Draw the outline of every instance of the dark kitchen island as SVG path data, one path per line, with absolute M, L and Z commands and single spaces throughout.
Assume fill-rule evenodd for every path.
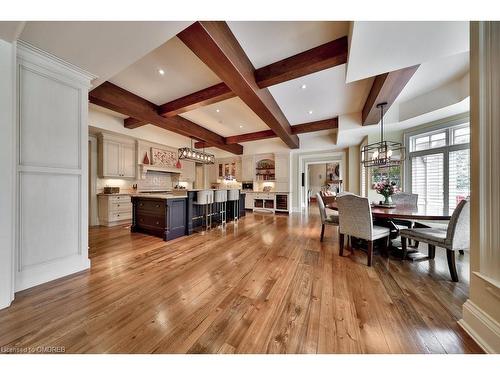
M 186 229 L 187 196 L 181 196 L 169 194 L 137 194 L 132 196 L 133 211 L 131 231 L 149 234 L 160 237 L 165 241 L 171 240 L 186 235 Z

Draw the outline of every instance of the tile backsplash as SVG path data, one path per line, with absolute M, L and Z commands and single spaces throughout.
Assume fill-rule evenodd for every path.
M 105 178 L 107 179 L 97 178 L 97 192 L 102 192 L 105 186 L 118 186 L 122 192 L 130 191 L 133 189 L 133 185 L 136 184 L 139 191 L 144 190 L 161 190 L 172 189 L 177 183 L 177 179 L 169 173 L 165 173 L 148 171 L 145 179 L 136 180 L 114 179 Z
M 154 172 L 148 171 L 145 179 L 140 180 L 136 181 L 139 190 L 153 190 L 172 189 L 175 184 L 171 174 L 169 173 Z

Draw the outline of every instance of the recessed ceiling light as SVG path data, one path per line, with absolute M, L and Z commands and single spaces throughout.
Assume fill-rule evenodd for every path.
M 216 112 L 219 113 L 220 111 L 220 109 L 216 109 Z
M 302 84 L 301 87 L 301 89 L 306 89 L 307 87 L 307 85 L 306 84 Z
M 166 72 L 162 69 L 159 69 L 158 72 L 160 75 L 164 75 L 165 73 Z
M 308 113 L 311 114 L 314 112 L 311 110 L 309 110 Z
M 243 128 L 243 125 L 240 125 L 239 128 Z

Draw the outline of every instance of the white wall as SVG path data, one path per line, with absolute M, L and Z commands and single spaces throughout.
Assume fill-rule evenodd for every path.
M 308 165 L 309 186 L 308 187 L 311 191 L 312 196 L 313 196 L 320 191 L 322 186 L 325 184 L 326 174 L 326 163 L 322 163 L 320 164 L 312 164 Z
M 0 221 L 0 309 L 9 306 L 13 298 L 14 285 L 13 280 L 14 219 L 15 166 L 15 105 L 14 101 L 15 95 L 15 44 L 13 44 L 0 40 L 0 174 L 2 177 L 0 180 Z
M 18 85 L 17 155 L 17 206 L 16 211 L 18 216 L 15 283 L 15 290 L 19 291 L 90 267 L 88 256 L 88 181 L 87 169 L 88 155 L 87 97 L 92 77 L 42 51 L 18 43 L 17 55 Z

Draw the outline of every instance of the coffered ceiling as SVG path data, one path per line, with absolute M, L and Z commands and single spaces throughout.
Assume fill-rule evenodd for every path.
M 292 133 L 294 126 L 338 117 L 334 127 L 326 129 L 312 126 L 313 133 L 299 133 L 300 149 L 346 147 L 374 129 L 370 126 L 353 125 L 359 119 L 377 75 L 418 65 L 398 92 L 389 113 L 389 123 L 418 123 L 418 116 L 427 110 L 436 113 L 452 113 L 455 108 L 464 108 L 464 77 L 468 72 L 468 22 L 372 22 L 320 21 L 229 21 L 220 28 L 215 27 L 205 35 L 229 43 L 222 34 L 230 35 L 238 46 L 235 57 L 250 64 L 250 72 L 240 71 L 241 76 L 273 111 L 273 115 Z M 168 134 L 179 133 L 173 138 L 186 137 L 191 126 L 195 127 L 195 138 L 205 141 L 212 140 L 228 152 L 262 149 L 289 148 L 293 142 L 283 143 L 283 134 L 274 138 L 265 110 L 259 112 L 251 100 L 236 96 L 228 86 L 235 88 L 235 82 L 223 82 L 224 74 L 213 68 L 222 61 L 209 60 L 222 52 L 216 59 L 230 58 L 234 50 L 218 50 L 212 45 L 212 55 L 201 56 L 199 47 L 184 32 L 194 22 L 27 22 L 4 26 L 10 30 L 14 28 L 21 38 L 100 77 L 93 83 L 96 87 L 107 81 L 105 86 L 114 91 L 112 96 L 103 89 L 92 98 L 93 110 L 105 107 L 129 125 L 135 122 L 131 128 L 143 126 L 149 121 L 155 122 L 151 129 Z M 280 69 L 299 69 L 299 74 L 287 76 L 264 89 L 255 88 L 258 83 L 252 70 L 269 66 Z M 344 58 L 311 68 L 320 61 L 328 61 L 324 53 L 333 53 L 331 49 L 317 50 L 342 37 L 349 42 Z M 161 112 L 162 105 L 186 96 L 198 103 L 176 113 Z M 257 133 L 267 139 L 260 140 L 256 135 L 242 138 L 242 145 L 232 144 L 226 147 L 224 138 Z M 449 96 L 439 106 L 433 97 L 441 95 L 441 90 L 457 90 L 461 93 Z M 226 94 L 217 97 L 205 90 L 215 85 L 224 86 Z M 306 59 L 292 60 L 305 51 L 316 51 Z M 125 102 L 127 106 L 141 104 L 132 110 L 120 106 Z M 132 114 L 144 117 L 136 120 L 126 118 Z M 125 94 L 127 100 L 114 97 L 121 92 Z M 290 60 L 300 65 L 290 68 Z M 349 127 L 341 124 L 349 118 Z M 198 31 L 198 38 L 206 31 Z

